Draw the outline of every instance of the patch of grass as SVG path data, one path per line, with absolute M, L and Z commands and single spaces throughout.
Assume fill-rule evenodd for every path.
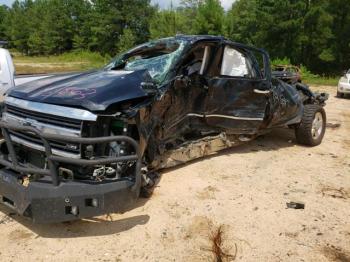
M 25 56 L 15 52 L 10 52 L 12 53 L 17 74 L 43 74 L 47 73 L 81 71 L 93 69 L 100 68 L 108 63 L 112 59 L 109 57 L 104 57 L 98 53 L 91 52 L 85 51 L 76 51 L 74 52 L 70 52 L 55 56 Z
M 303 77 L 303 82 L 304 82 L 309 85 L 318 85 L 333 86 L 337 86 L 339 81 L 339 78 L 335 78 L 329 77 L 331 78 L 326 77 L 322 77 L 319 76 L 315 77 L 311 77 L 313 78 L 307 77 Z
M 322 76 L 315 74 L 311 72 L 303 65 L 300 66 L 300 70 L 302 77 L 302 81 L 307 84 L 310 85 L 318 85 L 333 86 L 337 86 L 340 77 L 330 77 Z M 272 66 L 273 65 L 292 65 L 291 61 L 287 58 L 282 58 L 284 59 L 275 59 L 271 61 Z
M 302 65 L 300 68 L 302 77 L 302 81 L 309 85 L 316 85 L 333 86 L 337 86 L 339 79 L 339 78 L 334 77 L 330 77 L 322 76 L 315 74 L 311 73 L 306 67 Z

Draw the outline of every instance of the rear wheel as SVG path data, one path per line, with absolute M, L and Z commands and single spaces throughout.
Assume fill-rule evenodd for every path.
M 337 92 L 337 97 L 339 98 L 343 98 L 344 96 L 344 94 L 339 92 L 338 90 Z
M 312 146 L 316 146 L 321 144 L 323 138 L 325 133 L 326 127 L 326 114 L 324 108 L 319 105 L 305 105 L 304 109 L 304 113 L 300 125 L 296 127 L 295 131 L 296 137 L 297 142 L 304 145 Z

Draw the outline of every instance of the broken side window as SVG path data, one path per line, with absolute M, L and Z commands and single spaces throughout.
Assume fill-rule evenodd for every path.
M 221 70 L 221 75 L 225 76 L 238 77 L 245 77 L 249 76 L 249 72 L 248 68 L 247 61 L 244 55 L 235 49 L 228 46 L 226 46 L 224 50 L 223 60 Z
M 202 69 L 204 53 L 205 53 L 205 47 L 203 46 L 199 46 L 190 51 L 185 58 L 180 67 L 183 69 L 185 74 L 189 76 L 200 73 Z

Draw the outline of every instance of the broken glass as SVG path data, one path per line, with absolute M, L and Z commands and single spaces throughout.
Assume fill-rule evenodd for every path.
M 124 54 L 119 57 L 112 62 L 114 70 L 123 70 L 130 71 L 147 70 L 154 81 L 158 83 L 162 83 L 166 78 L 169 72 L 173 66 L 178 60 L 181 56 L 184 49 L 186 45 L 185 41 L 169 38 L 161 40 L 150 42 L 135 48 Z

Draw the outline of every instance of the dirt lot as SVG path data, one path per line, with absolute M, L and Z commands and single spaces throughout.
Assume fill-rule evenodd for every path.
M 350 156 L 350 99 L 335 99 L 335 88 L 317 87 L 332 93 L 326 109 L 328 115 L 329 125 L 323 145 L 315 148 L 309 148 L 296 145 L 292 130 L 277 130 L 248 144 L 224 152 L 219 155 L 201 160 L 182 167 L 164 172 L 161 180 L 152 198 L 139 200 L 134 209 L 124 214 L 114 214 L 84 221 L 51 225 L 35 225 L 15 215 L 8 216 L 9 210 L 0 208 L 0 253 L 1 261 L 35 260 L 41 261 L 215 261 L 213 238 L 220 228 L 222 244 L 218 236 L 215 240 L 221 247 L 223 260 L 250 261 L 350 261 Z M 303 202 L 306 209 L 286 209 L 286 203 L 291 201 Z

